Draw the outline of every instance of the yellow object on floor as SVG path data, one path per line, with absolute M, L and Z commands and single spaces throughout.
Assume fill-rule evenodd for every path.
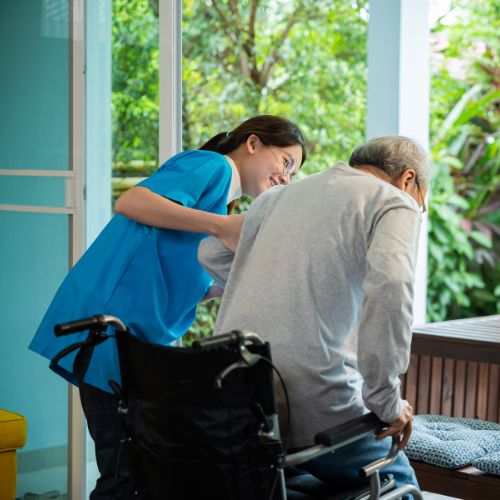
M 17 465 L 16 456 L 16 449 L 23 447 L 26 441 L 27 425 L 25 417 L 21 415 L 0 409 L 0 500 L 14 500 L 16 492 L 16 469 Z

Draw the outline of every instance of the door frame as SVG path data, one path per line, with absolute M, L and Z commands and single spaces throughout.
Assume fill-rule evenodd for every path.
M 85 246 L 85 202 L 84 198 L 85 178 L 85 128 L 86 88 L 85 81 L 86 67 L 85 48 L 86 44 L 85 35 L 85 0 L 73 0 L 69 2 L 70 8 L 70 46 L 69 57 L 70 99 L 69 108 L 70 112 L 69 143 L 70 157 L 69 168 L 73 173 L 73 189 L 66 190 L 74 199 L 65 198 L 67 203 L 74 205 L 75 211 L 70 217 L 70 267 L 72 267 L 83 253 Z M 85 421 L 78 390 L 74 385 L 68 383 L 68 498 L 72 500 L 84 500 L 86 485 L 86 442 Z

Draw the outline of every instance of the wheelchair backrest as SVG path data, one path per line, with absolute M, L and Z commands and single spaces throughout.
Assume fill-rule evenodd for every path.
M 144 342 L 127 332 L 116 332 L 126 410 L 125 422 L 130 439 L 131 468 L 143 499 L 173 499 L 264 500 L 280 497 L 277 468 L 284 456 L 278 430 L 269 424 L 277 423 L 269 345 L 249 345 L 247 350 L 264 358 L 252 366 L 232 370 L 223 379 L 219 388 L 216 382 L 221 373 L 233 364 L 243 365 L 238 343 L 207 349 L 167 347 Z

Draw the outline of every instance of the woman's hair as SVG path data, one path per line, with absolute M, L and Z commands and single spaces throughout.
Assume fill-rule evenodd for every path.
M 349 166 L 370 165 L 380 168 L 394 180 L 398 179 L 406 169 L 411 168 L 415 170 L 417 182 L 422 189 L 428 186 L 428 163 L 427 156 L 421 146 L 410 138 L 396 135 L 388 135 L 375 138 L 356 148 L 351 155 L 349 162 Z
M 257 136 L 264 145 L 269 146 L 284 147 L 297 144 L 301 146 L 302 150 L 302 164 L 304 164 L 307 154 L 304 136 L 298 127 L 289 120 L 273 115 L 260 115 L 251 118 L 242 123 L 232 131 L 220 133 L 213 137 L 200 147 L 201 150 L 209 150 L 217 152 L 221 154 L 227 154 L 237 149 L 239 145 L 245 142 L 252 133 Z

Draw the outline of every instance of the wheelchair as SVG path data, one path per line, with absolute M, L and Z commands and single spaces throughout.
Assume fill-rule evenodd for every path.
M 372 412 L 315 435 L 315 445 L 293 454 L 287 454 L 280 432 L 274 392 L 273 367 L 269 343 L 264 342 L 255 334 L 236 331 L 197 341 L 190 347 L 172 347 L 148 343 L 131 334 L 121 320 L 115 317 L 99 315 L 54 326 L 57 336 L 89 330 L 87 340 L 73 344 L 62 351 L 51 361 L 51 367 L 56 371 L 61 358 L 76 350 L 74 372 L 82 381 L 95 346 L 111 337 L 116 337 L 121 373 L 121 385 L 111 380 L 110 385 L 117 396 L 117 408 L 125 428 L 131 473 L 137 488 L 137 498 L 144 500 L 273 500 L 395 499 L 411 494 L 417 500 L 422 499 L 421 492 L 410 484 L 396 489 L 392 477 L 381 478 L 380 470 L 397 457 L 399 438 L 394 438 L 388 455 L 362 468 L 359 473 L 367 479 L 368 487 L 358 491 L 340 492 L 301 469 L 300 465 L 325 453 L 331 453 L 340 448 L 381 430 L 385 426 Z

